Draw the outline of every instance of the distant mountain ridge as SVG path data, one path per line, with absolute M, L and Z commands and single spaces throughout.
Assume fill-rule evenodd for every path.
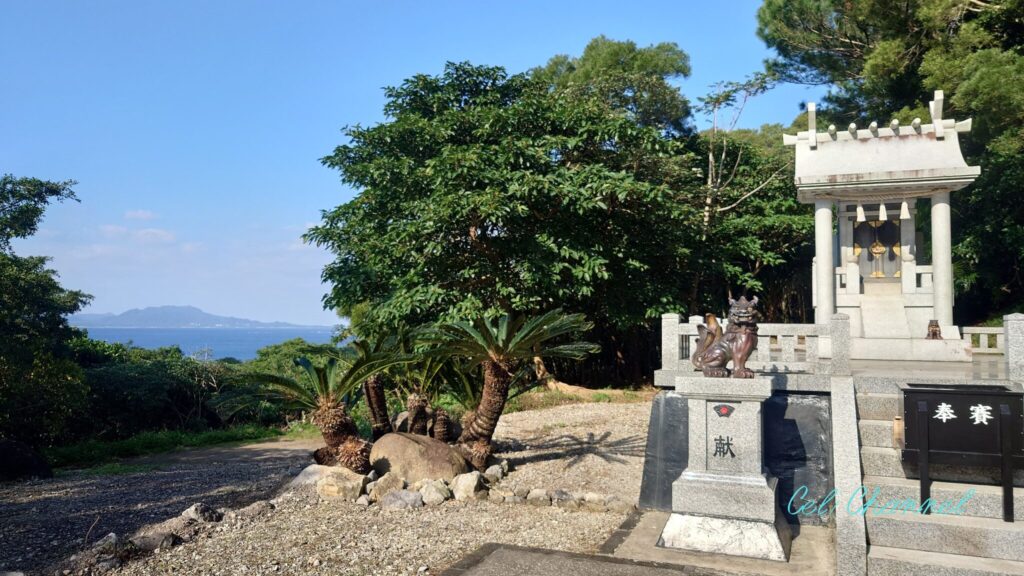
M 210 314 L 192 306 L 158 306 L 139 309 L 132 309 L 120 314 L 98 314 L 80 313 L 69 316 L 69 323 L 74 326 L 84 328 L 331 328 L 327 326 L 306 326 L 280 322 L 262 322 L 251 320 Z

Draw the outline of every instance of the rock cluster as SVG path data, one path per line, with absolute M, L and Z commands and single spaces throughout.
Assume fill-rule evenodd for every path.
M 275 509 L 275 504 L 262 500 L 236 510 L 216 509 L 204 503 L 196 503 L 186 509 L 178 516 L 159 523 L 147 526 L 128 537 L 111 533 L 99 539 L 86 551 L 70 558 L 58 573 L 66 576 L 103 574 L 120 566 L 128 560 L 149 554 L 157 554 L 194 539 L 201 534 L 221 529 L 221 524 L 239 525 L 267 515 Z
M 378 503 L 384 509 L 411 509 L 439 505 L 450 499 L 458 501 L 486 500 L 494 503 L 525 504 L 540 507 L 554 506 L 562 509 L 576 511 L 625 513 L 633 510 L 636 505 L 618 496 L 593 493 L 575 493 L 560 489 L 549 490 L 541 488 L 530 489 L 520 488 L 513 490 L 505 488 L 500 484 L 510 470 L 507 460 L 487 468 L 483 473 L 472 471 L 456 475 L 450 479 L 421 479 L 412 483 L 392 472 L 377 476 L 376 471 L 364 476 L 349 472 L 315 471 L 308 469 L 299 475 L 307 485 L 315 480 L 316 491 L 321 498 L 353 501 L 366 507 Z

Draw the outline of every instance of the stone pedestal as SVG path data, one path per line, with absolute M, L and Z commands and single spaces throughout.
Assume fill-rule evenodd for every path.
M 670 547 L 783 561 L 788 559 L 791 536 L 788 525 L 776 502 L 776 479 L 766 476 L 763 465 L 762 403 L 772 394 L 771 377 L 760 377 L 752 379 L 710 378 L 696 376 L 676 378 L 676 391 L 686 397 L 688 417 L 688 457 L 686 469 L 672 487 L 672 515 L 663 532 L 660 545 Z

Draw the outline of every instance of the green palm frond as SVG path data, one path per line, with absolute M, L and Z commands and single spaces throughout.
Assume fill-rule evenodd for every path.
M 283 408 L 293 410 L 315 410 L 320 407 L 343 404 L 352 405 L 358 398 L 363 382 L 372 376 L 391 367 L 412 361 L 412 356 L 375 349 L 365 342 L 360 341 L 352 344 L 355 354 L 350 357 L 331 358 L 322 366 L 316 366 L 310 359 L 303 357 L 294 359 L 295 365 L 302 369 L 303 378 L 295 379 L 276 374 L 254 373 L 245 375 L 248 383 L 226 396 L 217 408 L 225 414 L 235 414 L 259 402 L 270 401 Z
M 548 348 L 541 346 L 545 342 L 572 334 L 587 331 L 594 326 L 581 314 L 565 314 L 559 308 L 534 317 L 504 315 L 497 318 L 478 318 L 470 322 L 463 321 L 450 323 L 438 326 L 431 338 L 437 345 L 453 355 L 464 357 L 475 364 L 485 360 L 510 361 L 520 360 L 537 356 L 580 359 L 599 350 L 597 345 L 581 342 L 559 345 Z

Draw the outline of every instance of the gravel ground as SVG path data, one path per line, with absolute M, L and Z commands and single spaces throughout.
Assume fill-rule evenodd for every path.
M 449 501 L 437 506 L 408 511 L 383 510 L 378 506 L 365 508 L 349 502 L 325 501 L 307 505 L 302 499 L 284 502 L 267 517 L 221 531 L 165 552 L 129 563 L 116 574 L 135 575 L 186 574 L 194 575 L 313 574 L 378 575 L 437 574 L 484 543 L 495 542 L 581 552 L 594 551 L 624 519 L 626 514 L 571 512 L 552 507 L 543 508 L 521 505 Z
M 342 502 L 302 498 L 285 498 L 270 515 L 236 524 L 224 523 L 198 539 L 165 552 L 130 562 L 118 571 L 123 574 L 385 574 L 437 573 L 486 542 L 542 547 L 575 552 L 593 552 L 625 518 L 621 513 L 571 512 L 552 507 L 449 501 L 439 506 L 410 511 L 389 511 Z M 90 543 L 110 532 L 129 535 L 141 526 L 176 516 L 195 501 L 233 509 L 266 497 L 308 463 L 315 441 L 269 443 L 194 451 L 160 462 L 158 470 L 118 476 L 85 476 L 80 474 L 39 482 L 0 485 L 0 570 L 22 570 L 35 574 L 81 549 L 87 531 Z M 650 403 L 624 404 L 574 404 L 502 416 L 496 436 L 498 455 L 509 459 L 514 469 L 501 486 L 554 489 L 615 495 L 633 502 L 638 498 Z
M 522 412 L 505 415 L 500 420 L 496 435 L 500 456 L 508 458 L 514 469 L 502 485 L 514 489 L 520 487 L 529 488 L 562 489 L 572 492 L 591 492 L 616 495 L 630 502 L 638 501 L 651 403 L 609 404 L 595 403 L 566 405 L 548 409 Z
M 269 496 L 285 481 L 309 463 L 311 451 L 317 443 L 308 441 L 282 441 L 187 451 L 133 460 L 132 464 L 157 467 L 148 471 L 128 474 L 100 476 L 75 472 L 48 480 L 0 484 L 0 571 L 23 571 L 31 574 L 50 573 L 49 566 L 83 549 L 83 541 L 88 533 L 90 543 L 109 533 L 130 534 L 140 527 L 176 516 L 192 504 L 200 501 L 216 507 L 238 507 Z

